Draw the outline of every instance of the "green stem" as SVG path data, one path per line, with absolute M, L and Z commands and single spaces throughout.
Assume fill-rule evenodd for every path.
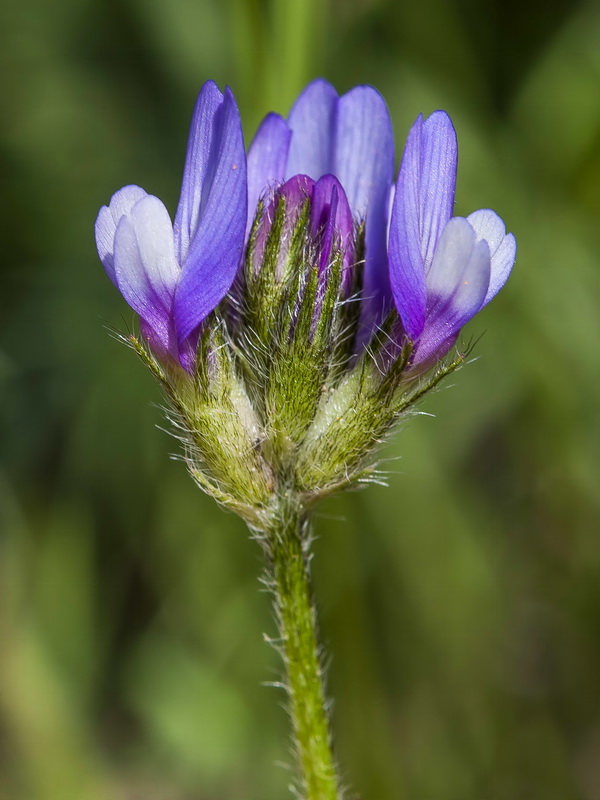
M 281 639 L 280 648 L 286 667 L 286 687 L 289 698 L 289 709 L 293 726 L 295 752 L 301 777 L 301 800 L 340 800 L 341 794 L 336 774 L 317 635 L 317 620 L 310 587 L 310 530 L 308 517 L 294 502 L 284 502 L 266 537 L 265 543 L 268 557 L 268 580 L 273 592 Z

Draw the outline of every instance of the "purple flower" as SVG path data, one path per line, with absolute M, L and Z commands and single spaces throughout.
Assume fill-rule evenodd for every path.
M 99 254 L 106 271 L 130 306 L 139 314 L 143 333 L 157 354 L 178 360 L 188 370 L 192 370 L 199 326 L 227 293 L 236 274 L 244 246 L 247 204 L 246 160 L 240 118 L 232 93 L 228 88 L 223 95 L 210 80 L 201 89 L 193 115 L 179 203 L 174 225 L 161 201 L 137 186 L 126 186 L 113 195 L 109 206 L 101 209 L 96 222 L 96 241 Z
M 394 301 L 406 335 L 416 344 L 411 363 L 426 366 L 444 355 L 453 346 L 461 327 L 489 302 L 506 282 L 514 263 L 516 248 L 514 236 L 506 233 L 502 220 L 490 209 L 475 211 L 467 217 L 452 217 L 457 167 L 457 141 L 452 122 L 444 111 L 436 111 L 426 120 L 420 115 L 409 133 L 396 186 L 391 218 L 388 247 L 390 279 Z

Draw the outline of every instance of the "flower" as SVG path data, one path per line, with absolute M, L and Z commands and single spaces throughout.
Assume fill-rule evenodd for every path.
M 515 260 L 516 244 L 514 236 L 505 232 L 504 223 L 492 210 L 486 209 L 473 212 L 467 218 L 452 217 L 457 167 L 457 145 L 456 134 L 449 116 L 444 111 L 435 111 L 426 121 L 420 114 L 409 133 L 395 189 L 388 245 L 390 280 L 395 305 L 406 334 L 415 344 L 412 363 L 427 365 L 443 356 L 453 345 L 461 328 L 497 294 L 507 280 Z
M 105 270 L 139 318 L 144 343 L 131 335 L 129 342 L 163 386 L 190 473 L 201 488 L 263 532 L 272 523 L 274 497 L 292 497 L 306 509 L 329 493 L 375 478 L 377 446 L 418 399 L 464 361 L 464 354 L 438 364 L 455 344 L 461 328 L 494 297 L 507 280 L 515 258 L 516 242 L 495 212 L 484 208 L 465 217 L 453 217 L 457 161 L 456 133 L 444 111 L 418 117 L 409 134 L 395 183 L 393 128 L 384 98 L 371 86 L 358 86 L 341 96 L 321 78 L 305 87 L 286 118 L 272 112 L 264 118 L 246 154 L 239 114 L 231 91 L 207 82 L 200 91 L 192 119 L 180 199 L 173 224 L 162 201 L 137 186 L 125 186 L 100 210 L 96 223 L 96 245 Z
M 95 229 L 98 252 L 107 273 L 128 303 L 140 316 L 142 332 L 156 354 L 177 360 L 190 371 L 193 367 L 199 325 L 224 297 L 233 282 L 243 252 L 247 209 L 246 159 L 239 113 L 233 96 L 229 88 L 222 94 L 214 82 L 208 81 L 201 89 L 193 115 L 179 203 L 173 225 L 166 209 L 160 200 L 137 186 L 126 186 L 113 195 L 108 207 L 104 206 L 98 216 Z
M 124 186 L 100 212 L 95 226 L 98 251 L 107 273 L 132 308 L 140 315 L 142 333 L 157 356 L 175 360 L 192 373 L 200 325 L 229 292 L 247 250 L 251 270 L 256 274 L 270 258 L 268 247 L 276 249 L 274 278 L 291 280 L 290 271 L 304 267 L 290 257 L 290 238 L 308 202 L 308 236 L 313 240 L 312 257 L 320 261 L 324 275 L 337 252 L 342 262 L 341 300 L 348 297 L 352 287 L 360 238 L 363 261 L 360 320 L 353 332 L 355 346 L 361 347 L 392 307 L 399 313 L 394 335 L 399 346 L 408 341 L 412 348 L 410 369 L 429 367 L 452 349 L 461 328 L 504 286 L 514 262 L 516 245 L 500 218 L 488 208 L 465 217 L 452 217 L 457 163 L 456 133 L 446 112 L 436 111 L 426 120 L 420 115 L 410 131 L 395 185 L 393 130 L 385 100 L 372 86 L 356 86 L 341 97 L 328 82 L 318 79 L 309 84 L 297 99 L 286 119 L 272 112 L 263 119 L 246 156 L 237 105 L 229 88 L 222 94 L 213 82 L 207 82 L 200 92 L 192 120 L 180 200 L 173 226 L 163 203 L 137 186 Z M 277 208 L 285 208 L 278 242 L 272 242 Z

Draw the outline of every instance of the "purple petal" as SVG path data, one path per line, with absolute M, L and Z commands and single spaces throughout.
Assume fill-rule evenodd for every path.
M 204 140 L 204 147 L 192 147 L 199 160 L 196 176 L 185 175 L 178 218 L 185 226 L 181 231 L 181 244 L 188 233 L 191 238 L 175 299 L 175 319 L 180 343 L 188 337 L 223 298 L 231 286 L 238 268 L 244 245 L 247 214 L 246 158 L 239 113 L 231 91 L 226 88 L 221 105 L 211 118 L 210 141 Z M 193 197 L 195 202 L 201 194 L 201 201 L 197 207 L 186 198 Z M 211 103 L 217 87 L 209 89 L 208 95 Z M 196 130 L 203 129 L 204 123 L 198 123 Z M 186 163 L 186 172 L 192 162 Z M 187 224 L 194 218 L 194 225 Z
M 426 272 L 432 262 L 439 238 L 453 212 L 457 167 L 457 138 L 451 119 L 444 111 L 435 111 L 422 125 L 420 184 L 420 202 L 422 245 L 422 251 Z
M 290 220 L 294 226 L 307 198 L 311 198 L 315 184 L 314 180 L 305 174 L 296 174 L 284 183 L 277 192 L 277 201 L 280 197 L 284 197 L 286 202 L 286 221 Z
M 95 234 L 97 249 L 100 259 L 112 283 L 117 284 L 114 268 L 114 240 L 117 226 L 122 216 L 127 216 L 136 202 L 148 194 L 138 186 L 128 185 L 117 191 L 112 197 L 108 206 L 102 206 L 95 223 Z
M 484 306 L 494 297 L 507 281 L 515 261 L 516 251 L 516 242 L 513 234 L 506 234 L 505 226 L 501 218 L 488 208 L 472 212 L 467 218 L 475 231 L 478 239 L 486 240 L 490 249 L 491 261 L 491 269 L 490 282 L 484 302 Z
M 489 285 L 490 275 L 490 252 L 486 241 L 477 240 L 476 233 L 467 220 L 457 216 L 448 222 L 440 238 L 427 279 L 427 318 L 424 330 L 418 341 L 414 357 L 414 364 L 423 363 L 442 356 L 452 344 L 459 329 L 481 309 Z
M 285 201 L 285 216 L 278 259 L 277 275 L 278 279 L 287 261 L 288 247 L 295 225 L 307 199 L 311 198 L 315 182 L 306 175 L 301 174 L 294 176 L 277 188 L 267 205 L 265 206 L 255 242 L 252 261 L 256 269 L 259 269 L 264 257 L 265 247 L 275 216 L 277 208 L 283 197 Z
M 425 278 L 431 266 L 439 238 L 452 213 L 456 175 L 457 151 L 456 135 L 449 117 L 445 112 L 436 111 L 425 122 L 420 114 L 409 133 L 396 186 L 389 237 L 390 280 L 395 303 L 406 330 L 411 338 L 417 338 L 424 329 L 426 311 L 426 295 Z
M 333 172 L 333 151 L 335 115 L 338 96 L 334 88 L 327 82 L 322 79 L 317 79 L 308 85 L 296 101 L 289 114 L 288 123 L 292 133 L 286 172 L 288 178 L 300 173 L 305 173 L 315 180 L 325 174 Z
M 225 117 L 233 115 L 241 136 L 241 125 L 238 112 L 230 92 L 228 102 L 213 81 L 207 81 L 203 86 L 198 96 L 192 118 L 185 162 L 181 193 L 174 226 L 179 262 L 183 263 L 199 225 L 218 166 L 223 157 L 222 149 L 227 149 L 228 142 L 224 137 Z
M 267 190 L 271 190 L 284 180 L 291 135 L 291 131 L 286 121 L 279 115 L 270 112 L 265 118 L 261 124 L 249 148 L 247 164 L 248 176 L 248 215 L 247 234 L 253 222 L 259 200 Z
M 387 106 L 382 96 L 371 86 L 357 86 L 339 99 L 337 107 L 334 161 L 334 171 L 344 187 L 351 207 L 358 217 L 366 220 L 366 254 L 364 280 L 364 297 L 369 299 L 369 305 L 377 307 L 376 315 L 381 312 L 383 303 L 382 295 L 389 295 L 389 285 L 386 246 L 388 213 L 387 205 L 394 167 L 394 146 L 392 124 Z
M 344 189 L 336 177 L 332 175 L 325 175 L 317 181 L 313 190 L 311 210 L 311 228 L 314 236 L 321 236 L 321 270 L 325 269 L 329 264 L 333 248 L 340 248 L 343 253 L 344 284 L 348 285 L 351 277 L 350 270 L 355 258 L 353 244 L 353 216 Z
M 374 213 L 383 214 L 388 191 L 393 178 L 394 160 L 394 145 L 391 121 L 385 101 L 372 86 L 357 86 L 339 99 L 337 106 L 335 133 L 335 146 L 333 171 L 343 185 L 351 207 L 362 219 L 370 209 Z
M 167 210 L 158 198 L 149 195 L 136 203 L 129 215 L 121 217 L 115 236 L 114 268 L 118 287 L 127 302 L 153 330 L 164 348 L 168 351 L 172 346 L 172 301 L 180 270 L 176 259 L 172 225 Z

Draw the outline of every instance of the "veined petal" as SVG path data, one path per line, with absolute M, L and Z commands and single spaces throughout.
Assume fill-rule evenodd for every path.
M 439 238 L 452 213 L 456 177 L 457 147 L 455 131 L 447 114 L 437 110 L 426 121 L 420 114 L 409 133 L 396 185 L 389 236 L 388 254 L 390 265 L 390 281 L 395 303 L 407 333 L 414 339 L 422 333 L 426 315 L 426 276 L 432 264 Z
M 445 111 L 435 111 L 422 125 L 422 138 L 420 150 L 420 193 L 419 202 L 421 223 L 422 251 L 426 272 L 432 263 L 439 239 L 453 211 L 457 169 L 457 137 L 451 120 Z
M 490 249 L 491 261 L 491 269 L 490 282 L 483 305 L 485 305 L 494 297 L 507 281 L 515 261 L 516 251 L 516 241 L 512 233 L 506 234 L 505 226 L 501 218 L 490 209 L 481 209 L 470 214 L 467 218 L 475 231 L 477 238 L 486 240 Z
M 423 332 L 417 343 L 414 358 L 414 364 L 426 362 L 441 357 L 452 344 L 457 333 L 482 307 L 490 282 L 490 250 L 486 241 L 477 239 L 476 232 L 465 218 L 455 217 L 448 222 L 441 235 L 427 279 L 427 318 Z
M 384 98 L 372 86 L 357 86 L 338 99 L 335 126 L 335 148 L 332 171 L 343 185 L 350 205 L 359 216 L 364 218 L 368 210 L 383 215 L 385 201 L 393 176 L 394 146 L 391 120 Z
M 263 196 L 266 191 L 283 182 L 285 175 L 291 136 L 291 131 L 286 121 L 279 114 L 269 113 L 261 124 L 249 148 L 247 161 L 248 179 L 248 215 L 247 232 L 249 231 L 255 216 L 259 199 Z
M 243 159 L 245 176 L 245 156 L 240 118 L 233 96 L 228 89 L 223 95 L 213 81 L 207 81 L 201 89 L 194 109 L 188 142 L 181 193 L 174 224 L 177 252 L 180 263 L 184 262 L 205 210 L 213 185 L 222 175 L 224 160 L 238 162 L 238 169 L 242 169 L 241 163 Z M 241 154 L 237 143 L 242 140 Z
M 175 319 L 180 343 L 188 337 L 223 298 L 231 286 L 238 268 L 244 245 L 247 215 L 247 190 L 246 159 L 239 113 L 231 91 L 226 88 L 221 105 L 212 117 L 210 144 L 204 151 L 202 158 L 207 157 L 203 175 L 195 180 L 195 185 L 201 187 L 201 201 L 195 214 L 195 229 L 189 228 L 191 238 L 175 298 Z M 186 209 L 192 208 L 186 199 L 180 218 L 188 220 Z M 182 199 L 186 195 L 185 178 Z
M 121 217 L 129 215 L 133 205 L 148 194 L 141 187 L 134 185 L 128 185 L 117 191 L 112 197 L 108 206 L 102 206 L 95 223 L 95 235 L 97 250 L 101 261 L 112 283 L 117 284 L 114 268 L 114 240 L 117 227 Z
M 417 184 L 415 180 L 409 179 L 408 173 L 413 172 L 413 165 L 408 165 L 408 160 L 412 155 L 412 151 L 405 152 L 394 194 L 388 239 L 388 259 L 390 284 L 395 305 L 406 332 L 411 339 L 416 340 L 423 331 L 426 317 L 426 282 L 425 269 L 421 249 Z
M 306 174 L 315 180 L 323 175 L 333 171 L 333 148 L 335 125 L 335 115 L 338 96 L 332 85 L 322 79 L 317 79 L 308 85 L 296 101 L 289 114 L 288 121 L 292 134 L 286 171 L 287 178 L 300 173 Z
M 149 195 L 135 203 L 128 216 L 121 217 L 115 236 L 114 265 L 117 285 L 126 301 L 154 331 L 167 352 L 172 345 L 172 300 L 180 269 L 176 259 L 172 225 L 167 210 L 158 198 Z
M 372 86 L 357 86 L 339 99 L 337 107 L 334 161 L 334 172 L 344 187 L 351 207 L 359 218 L 366 219 L 365 240 L 364 295 L 378 306 L 382 305 L 382 295 L 389 294 L 386 245 L 387 221 L 387 203 L 394 170 L 394 146 L 392 124 L 387 106 L 383 98 Z

